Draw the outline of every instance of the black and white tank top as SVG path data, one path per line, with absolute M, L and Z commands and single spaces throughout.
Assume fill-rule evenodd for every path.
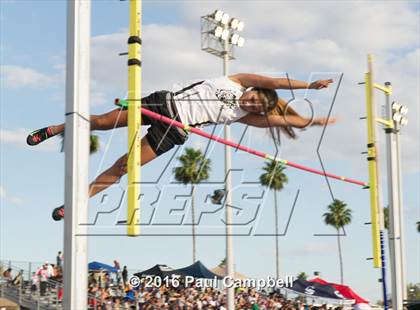
M 192 81 L 182 84 L 175 84 L 172 89 L 174 96 L 175 104 L 179 114 L 182 123 L 195 127 L 201 127 L 213 124 L 230 124 L 243 117 L 249 113 L 239 107 L 239 99 L 245 90 L 242 86 L 229 79 L 227 76 L 201 81 Z

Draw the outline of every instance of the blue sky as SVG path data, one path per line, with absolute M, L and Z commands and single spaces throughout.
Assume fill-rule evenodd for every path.
M 358 179 L 367 180 L 367 162 L 360 154 L 366 145 L 365 124 L 357 118 L 364 114 L 363 88 L 357 86 L 366 71 L 366 52 L 375 53 L 375 71 L 378 84 L 390 79 L 394 86 L 394 97 L 410 107 L 409 122 L 402 137 L 407 277 L 408 282 L 419 282 L 419 237 L 414 228 L 419 218 L 419 119 L 418 6 L 403 2 L 347 2 L 339 5 L 331 2 L 257 2 L 146 1 L 144 5 L 143 30 L 144 92 L 170 88 L 175 82 L 220 75 L 222 67 L 220 59 L 200 51 L 199 17 L 218 7 L 246 21 L 244 35 L 247 40 L 245 47 L 237 52 L 237 60 L 231 62 L 230 72 L 253 72 L 282 77 L 286 71 L 291 77 L 305 80 L 332 77 L 337 81 L 344 74 L 333 113 L 340 122 L 327 129 L 321 151 L 327 170 Z M 62 224 L 50 220 L 50 210 L 63 202 L 64 156 L 60 151 L 60 141 L 56 138 L 34 149 L 25 145 L 26 134 L 31 130 L 64 120 L 65 27 L 65 1 L 0 1 L 0 81 L 1 157 L 0 259 L 51 261 L 62 246 Z M 332 198 L 323 178 L 288 169 L 289 182 L 279 196 L 281 231 L 286 227 L 296 192 L 301 191 L 286 235 L 280 238 L 280 268 L 283 275 L 320 271 L 326 280 L 340 281 L 335 237 L 318 237 L 313 234 L 333 234 L 333 230 L 322 223 L 322 215 Z M 256 184 L 263 162 L 247 154 L 238 152 L 234 156 L 234 201 L 242 210 L 236 221 L 246 221 L 258 210 L 252 236 L 234 237 L 236 270 L 253 277 L 274 276 L 274 237 L 256 235 L 273 233 L 273 197 Z M 128 5 L 119 1 L 92 1 L 92 74 L 91 113 L 98 114 L 110 110 L 114 98 L 124 96 L 126 91 L 126 60 L 117 54 L 126 50 Z M 375 301 L 380 298 L 379 273 L 366 258 L 371 256 L 370 246 L 369 211 L 368 193 L 355 186 L 331 181 L 333 196 L 345 201 L 353 211 L 353 220 L 342 239 L 344 258 L 345 281 L 363 296 Z M 158 262 L 178 267 L 191 263 L 191 237 L 163 236 L 131 237 L 89 237 L 89 258 L 110 263 L 116 258 L 131 269 L 144 269 Z M 162 222 L 175 221 L 188 214 L 190 188 L 173 183 L 171 168 L 178 163 L 173 159 L 182 152 L 182 148 L 165 155 L 142 169 L 144 184 L 143 218 L 156 211 L 160 219 L 143 231 L 154 234 L 188 234 L 190 225 L 163 227 Z M 199 226 L 199 234 L 222 233 L 223 210 L 217 210 L 206 201 L 206 195 L 222 185 L 223 173 L 223 147 L 210 143 L 209 157 L 213 163 L 210 183 L 199 186 L 197 196 L 198 212 L 207 212 Z M 322 129 L 312 128 L 299 133 L 299 140 L 283 139 L 279 152 L 281 157 L 317 168 L 321 167 L 315 154 Z M 100 133 L 101 151 L 90 158 L 90 180 L 125 152 L 126 129 Z M 224 236 L 199 236 L 198 241 L 198 258 L 212 268 L 224 257 Z M 90 203 L 90 220 L 98 211 L 114 208 L 126 184 L 124 180 Z M 272 154 L 277 150 L 263 130 L 248 129 L 242 142 L 246 145 Z M 305 94 L 315 104 L 317 117 L 326 115 L 336 88 L 337 82 L 330 90 Z M 122 233 L 111 224 L 123 214 L 101 219 L 91 232 Z M 192 136 L 186 145 L 205 149 L 207 141 Z M 239 141 L 245 127 L 240 125 L 233 125 L 233 139 Z M 302 113 L 308 112 L 300 99 L 295 107 Z M 169 207 L 188 210 L 168 215 Z M 279 90 L 279 95 L 287 99 L 292 96 L 289 92 Z M 297 92 L 296 97 L 304 98 L 305 92 Z M 160 192 L 159 204 L 152 204 Z M 240 235 L 244 228 L 234 230 Z M 163 176 L 155 183 L 157 174 Z M 215 130 L 221 135 L 221 127 Z

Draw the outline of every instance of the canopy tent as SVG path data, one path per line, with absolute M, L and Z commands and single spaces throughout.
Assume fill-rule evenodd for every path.
M 0 309 L 15 310 L 19 310 L 20 308 L 20 306 L 16 303 L 8 299 L 4 298 L 0 298 L 0 306 L 3 308 L 0 308 Z
M 352 309 L 355 310 L 370 310 L 372 309 L 369 304 L 365 303 L 356 303 L 358 304 L 354 304 Z
M 355 304 L 369 304 L 368 300 L 364 299 L 355 293 L 349 286 L 328 282 L 320 278 L 315 278 L 311 280 L 309 280 L 309 282 L 318 283 L 324 285 L 328 285 L 332 286 L 343 295 L 343 297 L 347 299 L 351 299 L 355 300 Z
M 293 286 L 286 289 L 308 296 L 322 298 L 339 301 L 343 301 L 346 300 L 335 288 L 329 285 L 326 285 L 315 282 L 310 282 L 302 279 L 298 279 L 293 282 Z
M 148 276 L 154 276 L 162 278 L 166 277 L 164 276 L 169 276 L 173 274 L 173 270 L 172 268 L 162 264 L 158 264 L 148 269 L 134 274 L 136 276 L 140 278 Z
M 210 271 L 216 274 L 221 277 L 225 277 L 226 273 L 226 266 L 224 265 L 220 265 L 216 267 L 211 269 Z M 244 280 L 250 278 L 240 273 L 236 272 L 235 272 L 233 277 L 234 277 L 235 280 Z
M 211 271 L 203 264 L 199 261 L 198 261 L 193 264 L 189 266 L 183 268 L 177 269 L 172 271 L 173 274 L 183 276 L 191 276 L 195 278 L 205 278 L 212 279 L 216 277 L 216 278 L 221 279 L 222 277 L 216 274 Z
M 109 265 L 102 263 L 94 261 L 88 264 L 88 269 L 91 271 L 101 271 L 103 270 L 114 273 L 117 273 L 118 271 L 117 269 Z

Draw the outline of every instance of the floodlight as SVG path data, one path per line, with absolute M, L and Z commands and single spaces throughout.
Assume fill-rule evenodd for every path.
M 222 18 L 224 14 L 223 11 L 219 10 L 216 10 L 213 15 L 215 20 L 218 22 L 222 21 Z
M 244 23 L 238 18 L 229 14 L 223 10 L 216 9 L 201 17 L 201 48 L 202 50 L 221 58 L 225 61 L 235 59 L 234 55 L 236 47 L 240 47 L 244 46 L 245 39 L 241 37 L 241 33 L 238 32 L 244 29 Z M 224 58 L 228 55 L 227 59 Z
M 400 123 L 403 117 L 400 113 L 395 113 L 393 116 L 393 120 L 398 123 Z
M 225 31 L 224 29 L 221 35 L 222 40 L 227 40 L 229 36 L 229 30 L 225 29 Z
M 243 47 L 245 42 L 245 39 L 243 37 L 239 37 L 238 40 L 237 44 L 239 48 L 240 47 Z
M 235 28 L 236 30 L 240 21 L 238 19 L 234 18 L 233 17 L 230 23 L 231 28 L 235 30 Z
M 402 106 L 402 105 L 395 101 L 393 101 L 392 104 L 392 108 L 393 112 L 398 112 Z
M 222 36 L 223 28 L 219 26 L 217 26 L 214 31 L 214 35 L 219 38 Z
M 224 13 L 221 19 L 221 23 L 225 25 L 227 25 L 229 21 L 229 15 L 226 13 Z
M 400 123 L 402 126 L 406 126 L 408 123 L 408 119 L 406 117 L 402 117 L 400 121 Z
M 238 41 L 240 37 L 238 34 L 234 33 L 231 37 L 231 43 L 235 45 L 238 44 Z
M 405 116 L 408 112 L 408 108 L 405 106 L 395 101 L 393 101 L 392 104 L 392 111 L 393 113 L 397 113 L 401 116 Z
M 402 115 L 406 115 L 408 112 L 408 108 L 405 106 L 401 106 L 400 110 L 399 108 L 399 113 Z

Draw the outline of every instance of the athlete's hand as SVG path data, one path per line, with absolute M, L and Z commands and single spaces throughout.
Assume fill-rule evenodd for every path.
M 312 124 L 314 126 L 321 126 L 335 124 L 336 122 L 336 118 L 314 118 Z
M 315 89 L 319 90 L 320 89 L 326 88 L 330 85 L 329 84 L 333 83 L 333 79 L 329 79 L 325 80 L 318 80 L 311 83 L 310 82 L 309 89 Z

